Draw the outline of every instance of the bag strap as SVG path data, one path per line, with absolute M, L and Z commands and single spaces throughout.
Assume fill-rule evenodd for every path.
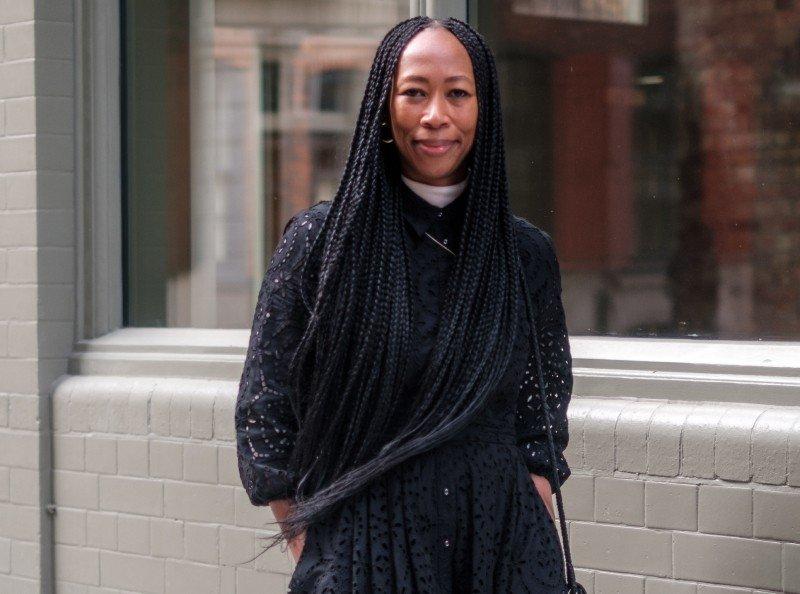
M 522 283 L 522 288 L 525 298 L 527 315 L 532 331 L 532 339 L 538 376 L 539 393 L 546 425 L 552 472 L 553 483 L 556 487 L 556 498 L 563 542 L 563 550 L 566 563 L 566 580 L 568 587 L 568 592 L 579 592 L 584 589 L 576 582 L 569 544 L 565 517 L 560 489 L 560 482 L 558 474 L 557 460 L 550 419 L 550 415 L 545 392 L 537 328 L 531 298 L 527 288 L 527 281 L 524 269 L 520 267 Z

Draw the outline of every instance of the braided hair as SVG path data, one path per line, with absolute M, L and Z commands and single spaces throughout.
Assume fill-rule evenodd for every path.
M 400 22 L 387 33 L 376 50 L 340 185 L 302 270 L 303 299 L 311 315 L 290 365 L 291 401 L 300 426 L 289 464 L 298 478 L 295 502 L 273 543 L 290 540 L 389 469 L 444 442 L 473 420 L 506 370 L 518 325 L 519 260 L 509 205 L 498 80 L 493 54 L 482 36 L 462 20 L 417 16 Z M 394 77 L 400 55 L 413 36 L 429 27 L 446 28 L 462 43 L 470 56 L 476 81 L 478 120 L 473 146 L 467 157 L 471 170 L 459 252 L 449 277 L 437 337 L 406 421 L 389 430 L 398 417 L 405 369 L 410 348 L 411 302 L 407 257 L 402 236 L 400 160 L 395 144 L 381 143 L 381 122 L 387 118 Z

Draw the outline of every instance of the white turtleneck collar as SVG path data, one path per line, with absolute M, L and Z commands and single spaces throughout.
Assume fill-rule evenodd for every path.
M 452 185 L 442 186 L 436 186 L 427 184 L 412 180 L 401 173 L 401 180 L 413 191 L 421 197 L 427 202 L 439 208 L 444 208 L 462 193 L 468 184 L 469 176 L 460 182 Z

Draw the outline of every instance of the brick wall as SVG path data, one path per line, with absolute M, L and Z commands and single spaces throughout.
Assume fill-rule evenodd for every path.
M 268 507 L 253 507 L 239 481 L 234 444 L 233 416 L 236 382 L 175 379 L 131 380 L 73 377 L 60 384 L 54 393 L 55 499 L 58 508 L 55 533 L 57 558 L 70 561 L 59 565 L 57 577 L 60 588 L 99 587 L 139 592 L 285 592 L 293 566 L 291 555 L 274 548 L 251 561 L 263 548 L 259 538 L 274 532 L 269 522 L 275 521 Z
M 66 370 L 66 358 L 73 342 L 74 240 L 72 178 L 72 97 L 73 93 L 72 2 L 56 0 L 35 4 L 33 0 L 0 0 L 0 591 L 17 593 L 46 591 L 52 587 L 52 522 L 46 506 L 50 499 L 48 393 L 55 378 Z
M 616 592 L 721 594 L 726 593 L 800 592 L 800 409 L 757 405 L 575 397 L 570 409 L 571 441 L 566 453 L 574 473 L 563 489 L 570 539 L 579 578 L 595 594 Z M 140 592 L 285 592 L 294 565 L 289 553 L 273 549 L 250 562 L 263 548 L 260 538 L 272 533 L 270 509 L 252 506 L 238 480 L 232 420 L 236 383 L 223 381 L 71 377 L 60 383 L 54 394 L 56 549 L 59 588 L 85 592 L 98 587 Z
M 594 592 L 696 593 L 701 594 L 781 592 L 800 592 L 800 408 L 744 404 L 615 399 L 574 398 L 570 408 L 571 442 L 566 455 L 576 474 L 565 484 L 565 510 L 570 526 L 570 540 L 580 579 L 594 585 Z
M 699 137 L 686 158 L 689 165 L 699 166 L 696 190 L 700 196 L 699 220 L 712 231 L 710 250 L 719 269 L 716 307 L 719 327 L 766 339 L 796 337 L 800 328 L 800 261 L 800 195 L 797 191 L 800 156 L 797 150 L 800 137 L 795 123 L 800 106 L 796 85 L 800 69 L 800 3 L 792 2 L 749 2 L 725 0 L 676 0 L 676 58 L 683 74 L 677 97 L 682 105 L 681 126 L 696 125 Z M 710 296 L 698 294 L 693 286 L 680 301 L 687 311 L 677 319 L 685 319 Z M 688 201 L 681 207 L 687 211 L 692 207 Z

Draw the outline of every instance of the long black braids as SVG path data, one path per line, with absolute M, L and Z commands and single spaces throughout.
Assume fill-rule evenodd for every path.
M 272 544 L 293 539 L 387 470 L 446 441 L 475 418 L 507 367 L 518 325 L 519 260 L 509 205 L 499 88 L 494 56 L 481 35 L 462 20 L 417 16 L 401 22 L 388 31 L 376 50 L 340 185 L 303 268 L 303 298 L 309 311 L 309 321 L 289 367 L 292 406 L 300 424 L 289 465 L 298 478 L 294 504 Z M 479 109 L 475 139 L 468 157 L 471 170 L 459 251 L 448 282 L 436 342 L 423 372 L 409 418 L 395 431 L 388 430 L 397 416 L 410 344 L 410 284 L 402 231 L 399 155 L 395 146 L 381 143 L 381 122 L 388 118 L 391 93 L 399 57 L 411 38 L 427 27 L 445 27 L 464 45 L 472 61 Z

